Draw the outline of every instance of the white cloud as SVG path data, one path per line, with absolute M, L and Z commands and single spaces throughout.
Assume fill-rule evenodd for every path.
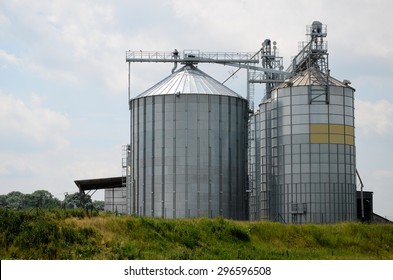
M 102 150 L 98 153 L 95 151 L 78 150 L 80 151 L 72 150 L 68 156 L 66 168 L 64 171 L 69 174 L 69 178 L 74 180 L 81 179 L 86 179 L 107 177 L 116 176 L 121 176 L 122 169 L 121 168 L 121 146 L 117 145 L 113 145 Z
M 6 3 L 12 24 L 8 25 L 2 32 L 13 39 L 20 41 L 16 55 L 12 55 L 4 51 L 0 52 L 0 58 L 9 62 L 23 61 L 23 67 L 34 73 L 39 73 L 44 77 L 63 84 L 84 85 L 94 84 L 102 88 L 107 88 L 106 92 L 119 91 L 119 86 L 112 80 L 118 81 L 117 77 L 125 70 L 118 66 L 125 62 L 119 58 L 126 48 L 124 44 L 125 38 L 116 32 L 116 19 L 113 13 L 112 4 L 94 1 L 76 1 L 71 4 L 66 1 L 40 1 L 38 2 L 10 2 Z M 19 39 L 13 38 L 18 32 Z
M 355 104 L 355 111 L 356 127 L 358 132 L 368 135 L 379 135 L 379 136 L 388 134 L 393 133 L 393 103 L 386 100 L 367 101 L 356 99 Z
M 392 60 L 392 48 L 393 40 L 390 29 L 391 23 L 391 18 L 383 11 L 389 11 L 393 9 L 393 2 L 382 0 L 371 1 L 367 0 L 355 0 L 351 1 L 337 1 L 336 5 L 344 5 L 340 12 L 345 20 L 345 14 L 351 13 L 351 19 L 344 22 L 345 27 L 341 21 L 341 30 L 336 30 L 337 34 L 342 35 L 337 37 L 337 41 L 344 52 L 350 53 L 352 56 L 363 57 L 361 58 L 370 57 L 379 58 Z M 354 46 L 354 41 L 358 43 Z
M 0 12 L 0 24 L 2 25 L 6 25 L 10 24 L 10 20 L 8 18 L 5 14 L 1 14 Z
M 379 169 L 372 169 L 371 167 L 370 173 L 365 173 L 361 174 L 363 181 L 365 185 L 365 191 L 372 191 L 374 194 L 374 199 L 373 204 L 374 212 L 385 217 L 385 215 L 388 219 L 393 220 L 393 204 L 391 203 L 391 199 L 393 196 L 393 188 L 391 188 L 391 184 L 393 177 L 393 170 L 385 169 L 390 167 L 388 166 L 383 166 Z
M 372 175 L 377 178 L 389 179 L 393 179 L 393 170 L 380 169 L 378 170 L 374 170 Z
M 3 60 L 8 63 L 14 64 L 18 64 L 20 61 L 20 59 L 14 55 L 6 52 L 6 51 L 0 49 L 0 60 Z
M 68 142 L 66 138 L 67 131 L 70 127 L 70 122 L 66 116 L 41 106 L 41 101 L 37 95 L 32 95 L 32 100 L 28 103 L 22 100 L 6 94 L 0 93 L 0 131 L 1 141 L 8 140 L 8 144 L 12 145 L 12 143 L 29 143 L 29 145 L 42 147 L 47 146 L 50 148 L 60 149 L 66 146 Z
M 369 21 L 366 25 L 367 29 L 358 21 L 366 21 L 383 8 L 389 10 L 390 2 L 350 1 L 313 1 L 275 1 L 266 3 L 259 1 L 182 1 L 178 0 L 159 2 L 147 1 L 143 4 L 134 2 L 127 3 L 80 0 L 70 3 L 66 1 L 12 2 L 6 4 L 10 15 L 0 17 L 12 22 L 18 14 L 18 21 L 6 26 L 10 33 L 20 32 L 26 49 L 18 54 L 31 69 L 51 79 L 79 85 L 94 84 L 105 92 L 123 94 L 126 90 L 126 76 L 124 64 L 124 51 L 131 48 L 135 50 L 146 47 L 152 50 L 166 48 L 200 48 L 206 51 L 256 51 L 266 37 L 277 41 L 286 66 L 291 56 L 295 55 L 297 50 L 297 41 L 304 40 L 305 26 L 315 20 L 320 20 L 329 26 L 329 39 L 340 46 L 347 53 L 350 48 L 352 54 L 393 57 L 390 53 L 393 37 L 386 35 L 389 17 L 380 17 L 378 21 Z M 352 9 L 351 19 L 345 25 L 333 18 L 341 16 L 344 20 Z M 353 49 L 353 36 L 359 36 L 358 43 Z M 303 10 L 312 10 L 316 12 L 311 15 L 304 15 Z M 385 29 L 382 33 L 372 31 Z M 142 12 L 143 16 L 135 17 Z M 361 36 L 364 32 L 368 36 Z
M 3 178 L 7 178 L 7 176 L 17 177 L 19 180 L 25 178 L 30 178 L 35 172 L 40 171 L 36 169 L 40 165 L 40 161 L 36 157 L 34 161 L 30 155 L 24 154 L 15 154 L 11 152 L 2 151 L 2 157 L 0 161 L 0 174 Z
M 74 181 L 84 179 L 121 176 L 121 164 L 120 160 L 121 154 L 121 147 L 113 145 L 111 147 L 97 151 L 78 150 L 72 147 L 68 147 L 60 151 L 38 153 L 40 154 L 30 152 L 22 154 L 11 152 L 2 152 L 2 156 L 0 161 L 1 195 L 16 190 L 26 193 L 31 193 L 38 189 L 45 189 L 49 191 L 54 195 L 62 199 L 62 195 L 66 192 L 73 193 L 78 191 Z M 100 198 L 96 195 L 94 199 L 99 199 L 103 200 L 103 194 Z
M 39 176 L 48 177 L 55 175 L 54 169 L 61 169 L 61 162 L 58 156 L 68 148 L 68 142 L 67 137 L 70 126 L 70 122 L 67 117 L 59 113 L 44 107 L 41 98 L 36 94 L 32 93 L 30 99 L 26 101 L 8 94 L 0 92 L 0 170 L 2 189 L 11 191 L 16 187 L 30 188 L 28 190 L 18 189 L 23 192 L 30 193 L 37 189 L 46 186 L 36 180 Z

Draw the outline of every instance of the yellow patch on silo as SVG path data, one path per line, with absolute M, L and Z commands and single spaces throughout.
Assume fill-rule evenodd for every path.
M 328 144 L 329 142 L 329 134 L 310 134 L 310 140 L 312 144 L 317 143 L 324 144 Z
M 329 141 L 329 143 L 334 144 L 345 144 L 345 141 L 344 134 L 330 134 Z
M 354 127 L 346 125 L 338 124 L 317 124 L 313 123 L 315 124 L 310 124 L 310 140 L 311 144 L 345 144 L 354 145 Z
M 346 125 L 345 128 L 345 134 L 348 135 L 354 136 L 354 127 Z
M 345 138 L 345 143 L 350 145 L 354 145 L 354 136 L 350 135 L 346 135 Z
M 329 126 L 329 130 L 331 134 L 344 134 L 345 129 L 344 125 L 336 124 L 330 124 Z
M 327 124 L 310 124 L 310 132 L 311 134 L 328 133 L 329 131 L 329 125 Z

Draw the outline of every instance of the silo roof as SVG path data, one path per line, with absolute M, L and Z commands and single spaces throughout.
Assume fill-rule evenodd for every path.
M 287 81 L 277 86 L 276 88 L 283 88 L 291 86 L 297 86 L 320 85 L 326 85 L 326 81 L 328 81 L 328 85 L 333 86 L 346 87 L 350 87 L 349 85 L 336 79 L 331 76 L 327 77 L 327 75 L 321 71 L 317 69 L 313 68 L 309 69 L 307 69 L 300 73 L 292 77 Z
M 231 96 L 245 99 L 244 98 L 194 66 L 192 65 L 186 65 L 180 69 L 136 97 L 137 98 L 151 96 L 162 95 L 185 94 L 205 94 L 216 95 Z

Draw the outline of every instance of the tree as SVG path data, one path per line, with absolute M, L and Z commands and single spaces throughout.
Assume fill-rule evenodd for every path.
M 11 209 L 17 210 L 25 208 L 25 195 L 22 193 L 18 191 L 14 191 L 9 193 L 8 193 L 5 198 L 5 203 L 4 207 Z
M 18 191 L 11 192 L 6 195 L 0 195 L 0 205 L 3 207 L 15 210 L 18 210 L 28 208 L 56 208 L 60 207 L 61 203 L 59 199 L 55 198 L 51 193 L 45 190 L 38 190 L 30 194 L 24 194 Z
M 78 192 L 75 193 L 66 195 L 66 196 L 63 202 L 65 208 L 80 208 L 78 207 L 87 208 L 91 208 L 92 204 L 92 201 L 90 196 L 86 194 L 82 195 L 82 201 L 81 198 L 81 194 Z
M 98 211 L 104 211 L 104 205 L 105 205 L 104 201 L 99 201 L 95 200 L 94 202 L 93 200 L 93 208 Z
M 49 192 L 45 190 L 38 190 L 29 195 L 28 194 L 30 204 L 29 207 L 35 207 L 48 209 L 46 208 L 57 208 L 61 206 L 61 204 L 60 200 L 56 198 Z
M 5 195 L 0 195 L 0 207 L 9 209 L 18 210 L 28 208 L 40 208 L 44 209 L 53 208 L 58 208 L 62 207 L 67 208 L 84 208 L 89 210 L 94 209 L 98 211 L 104 211 L 104 201 L 92 201 L 91 196 L 86 194 L 82 195 L 82 200 L 79 192 L 71 194 L 66 194 L 64 201 L 61 201 L 55 197 L 49 192 L 45 190 L 38 190 L 30 194 L 24 194 L 20 192 L 16 191 L 11 192 Z
M 6 200 L 7 196 L 5 195 L 0 195 L 0 207 L 5 207 L 6 205 Z

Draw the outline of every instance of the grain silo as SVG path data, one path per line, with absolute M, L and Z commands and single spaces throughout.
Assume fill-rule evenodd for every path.
M 131 124 L 131 135 L 128 159 L 130 170 L 127 197 L 128 212 L 135 215 L 171 218 L 196 217 L 211 217 L 220 216 L 236 219 L 247 219 L 247 131 L 248 105 L 247 100 L 221 84 L 191 64 L 187 64 L 180 69 L 138 96 L 130 100 Z
M 261 148 L 261 169 L 260 218 L 289 223 L 331 223 L 356 219 L 356 181 L 354 125 L 354 89 L 345 82 L 341 82 L 314 68 L 310 68 L 301 72 L 277 87 L 271 93 L 271 97 L 262 101 L 259 109 Z
M 129 67 L 128 91 L 130 114 L 130 143 L 123 159 L 122 188 L 126 189 L 127 214 L 172 218 L 222 216 L 235 219 L 270 220 L 288 223 L 330 223 L 355 219 L 356 207 L 356 166 L 354 124 L 354 90 L 346 80 L 340 82 L 330 76 L 326 37 L 328 28 L 320 22 L 315 20 L 307 29 L 308 41 L 299 44 L 299 53 L 293 58 L 289 67 L 284 71 L 283 58 L 278 55 L 277 43 L 266 38 L 260 50 L 251 53 L 235 52 L 201 52 L 197 50 L 189 50 L 168 52 L 152 51 L 126 51 L 126 57 Z M 130 99 L 130 63 L 175 63 L 171 75 L 137 97 Z M 238 68 L 222 83 L 218 82 L 194 66 L 203 63 L 215 63 Z M 247 69 L 247 100 L 223 85 L 230 78 L 241 69 Z M 256 83 L 266 84 L 266 95 L 259 106 L 259 110 L 254 112 L 253 100 Z M 178 64 L 184 64 L 183 68 L 174 73 Z
M 343 221 L 351 221 L 356 219 L 356 165 L 354 123 L 354 89 L 349 86 L 350 82 L 346 80 L 342 82 L 330 76 L 328 65 L 327 43 L 323 40 L 327 36 L 326 26 L 315 20 L 307 29 L 308 41 L 299 44 L 299 53 L 293 58 L 292 63 L 286 71 L 290 75 L 283 79 L 267 80 L 266 95 L 259 106 L 259 110 L 250 117 L 249 158 L 250 194 L 250 218 L 277 221 L 287 223 L 331 223 Z M 262 62 L 267 61 L 264 66 L 274 70 L 275 65 L 282 66 L 277 61 L 276 52 L 271 52 L 270 40 L 266 40 L 262 49 Z

